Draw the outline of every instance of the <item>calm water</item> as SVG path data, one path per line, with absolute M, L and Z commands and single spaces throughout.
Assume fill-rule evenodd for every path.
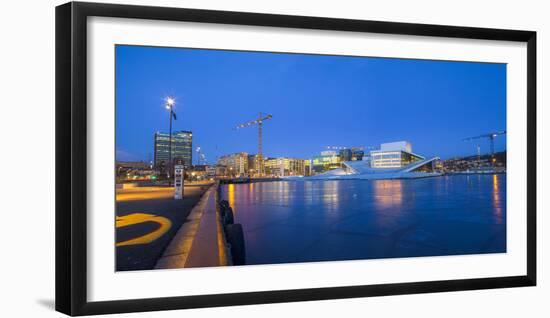
M 223 186 L 223 196 L 227 198 L 234 210 L 236 223 L 241 223 L 245 232 L 247 264 L 260 264 L 403 257 L 490 253 L 506 252 L 506 175 L 475 175 L 471 176 L 450 176 L 409 180 L 283 181 L 228 185 Z

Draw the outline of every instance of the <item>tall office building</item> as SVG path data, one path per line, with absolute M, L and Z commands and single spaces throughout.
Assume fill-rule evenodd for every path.
M 178 131 L 172 133 L 172 163 L 177 159 L 182 159 L 184 163 L 184 167 L 187 168 L 191 167 L 192 163 L 192 131 Z M 168 133 L 156 132 L 154 136 L 154 161 L 155 167 L 162 167 L 167 165 L 169 160 L 170 139 Z

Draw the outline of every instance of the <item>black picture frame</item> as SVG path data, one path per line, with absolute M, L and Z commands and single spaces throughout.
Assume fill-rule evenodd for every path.
M 238 305 L 360 297 L 514 287 L 536 285 L 536 32 L 511 30 L 340 19 L 205 10 L 159 7 L 72 2 L 56 7 L 56 297 L 56 310 L 69 315 L 85 315 Z M 141 299 L 92 302 L 87 301 L 87 219 L 86 215 L 87 197 L 87 90 L 87 46 L 87 18 L 92 16 L 244 25 L 376 33 L 389 34 L 511 41 L 527 43 L 527 225 L 527 274 L 522 276 L 449 280 L 342 287 L 303 289 Z

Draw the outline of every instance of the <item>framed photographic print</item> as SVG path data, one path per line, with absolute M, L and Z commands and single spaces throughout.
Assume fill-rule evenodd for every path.
M 536 285 L 536 32 L 526 31 L 155 7 L 71 2 L 56 8 L 56 309 L 68 316 L 434 292 L 526 286 Z

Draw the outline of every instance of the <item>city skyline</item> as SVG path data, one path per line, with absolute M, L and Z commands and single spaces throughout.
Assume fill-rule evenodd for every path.
M 506 128 L 506 65 L 500 64 L 313 55 L 123 46 L 117 46 L 117 123 L 117 160 L 148 161 L 153 155 L 153 133 L 168 131 L 168 115 L 163 105 L 165 96 L 175 96 L 178 118 L 174 123 L 174 131 L 186 130 L 193 131 L 195 148 L 200 145 L 209 163 L 214 163 L 219 156 L 238 152 L 257 153 L 257 127 L 234 130 L 238 124 L 254 119 L 259 111 L 273 114 L 273 119 L 264 124 L 264 157 L 311 158 L 329 146 L 370 146 L 397 140 L 409 140 L 419 152 L 444 158 L 476 154 L 478 144 L 483 154 L 489 152 L 489 142 L 483 139 L 476 142 L 463 142 L 462 139 Z M 495 151 L 505 151 L 506 137 L 496 138 Z

